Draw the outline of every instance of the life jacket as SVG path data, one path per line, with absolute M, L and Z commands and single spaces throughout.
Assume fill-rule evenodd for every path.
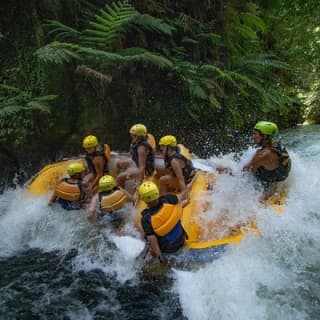
M 77 182 L 72 182 L 68 179 L 66 178 L 62 180 L 61 180 L 56 187 L 55 192 L 56 196 L 61 199 L 68 201 L 80 201 L 81 199 L 81 179 Z
M 114 189 L 113 191 L 109 192 L 100 192 L 99 194 L 100 210 L 105 213 L 110 213 L 119 209 L 120 209 L 126 204 L 127 200 L 125 193 L 124 193 L 118 189 Z
M 103 172 L 106 173 L 108 173 L 108 161 L 110 161 L 111 157 L 111 152 L 110 148 L 108 144 L 100 144 L 100 146 L 102 150 L 98 151 L 93 151 L 95 152 L 91 153 L 86 152 L 85 157 L 88 167 L 89 171 L 96 173 L 95 167 L 93 163 L 93 159 L 98 156 L 103 156 L 105 161 Z
M 277 182 L 285 180 L 288 176 L 291 169 L 291 160 L 287 150 L 278 143 L 274 142 L 271 147 L 271 150 L 275 152 L 279 157 L 279 167 L 274 170 L 268 170 L 263 167 L 258 167 L 255 173 L 256 177 L 262 180 L 262 181 L 271 182 Z
M 180 144 L 178 144 L 176 148 L 176 150 L 172 155 L 168 156 L 165 157 L 165 163 L 166 169 L 170 170 L 174 175 L 173 167 L 172 169 L 171 161 L 175 158 L 183 161 L 185 165 L 183 169 L 182 167 L 182 172 L 184 177 L 185 183 L 190 183 L 193 178 L 195 175 L 196 171 L 191 160 L 191 156 L 189 150 L 184 145 Z
M 155 144 L 155 140 L 153 136 L 154 135 L 148 134 L 146 138 L 136 143 L 132 143 L 130 149 L 130 153 L 133 161 L 136 163 L 137 167 L 139 167 L 138 147 L 140 146 L 144 146 L 147 148 L 148 152 L 146 162 L 145 174 L 146 176 L 150 176 L 154 171 L 155 167 L 154 158 L 154 152 L 156 147 Z
M 185 240 L 186 235 L 180 221 L 182 210 L 181 204 L 174 205 L 165 203 L 157 213 L 151 215 L 151 225 L 158 239 L 161 251 L 169 253 L 172 252 L 176 252 L 183 244 Z

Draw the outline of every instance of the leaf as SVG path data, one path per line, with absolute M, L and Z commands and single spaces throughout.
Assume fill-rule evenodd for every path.
M 213 94 L 210 94 L 209 97 L 210 104 L 215 108 L 220 109 L 222 108 L 221 104 L 219 102 Z
M 45 102 L 52 101 L 58 98 L 58 95 L 45 95 L 47 96 L 42 96 L 33 98 L 34 101 L 41 101 L 39 102 L 43 101 Z
M 175 31 L 175 28 L 166 23 L 162 20 L 151 16 L 147 14 L 138 14 L 140 15 L 136 15 L 133 21 L 134 24 L 140 28 L 144 29 L 161 34 L 168 35 L 166 36 L 171 36 L 173 31 Z
M 182 42 L 185 43 L 195 44 L 199 44 L 199 41 L 193 39 L 189 37 L 183 37 Z
M 89 23 L 90 27 L 85 30 L 81 39 L 83 43 L 94 47 L 99 46 L 107 47 L 111 45 L 114 40 L 124 31 L 126 26 L 138 15 L 138 13 L 131 4 L 126 1 L 121 2 L 113 2 L 110 6 L 106 4 L 105 8 L 100 10 L 100 14 L 95 16 L 95 21 L 92 21 Z
M 245 12 L 241 12 L 240 15 L 242 22 L 248 26 L 255 28 L 256 30 L 264 32 L 266 29 L 266 25 L 263 20 L 256 15 L 251 13 Z
M 66 44 L 58 42 L 52 42 L 52 43 L 38 49 L 35 53 L 36 56 L 40 59 L 44 61 L 58 64 L 62 64 L 66 62 L 69 62 L 74 59 L 79 60 L 81 60 L 81 57 L 73 50 L 71 50 L 77 47 L 68 46 L 67 44 Z
M 50 113 L 51 112 L 49 107 L 45 104 L 39 102 L 39 101 L 34 100 L 32 101 L 31 101 L 26 104 L 27 106 L 27 108 L 25 109 L 34 111 L 37 110 L 41 112 L 48 113 Z
M 290 65 L 289 64 L 276 59 L 274 59 L 274 56 L 269 54 L 268 54 L 263 53 L 259 54 L 248 56 L 243 57 L 241 61 L 240 60 L 240 64 L 245 65 L 257 65 L 265 67 L 272 67 L 278 69 L 288 70 L 290 69 Z
M 81 32 L 58 21 L 54 20 L 48 20 L 48 21 L 44 26 L 49 28 L 50 30 L 47 34 L 54 36 L 55 40 L 74 40 L 78 39 L 81 34 Z
M 239 35 L 245 39 L 252 40 L 258 39 L 257 38 L 256 32 L 253 29 L 248 26 L 243 24 L 240 24 L 236 26 L 235 30 Z
M 11 104 L 13 105 L 8 105 L 0 108 L 0 117 L 8 116 L 9 115 L 20 112 L 26 110 L 26 107 L 19 105 L 15 105 Z

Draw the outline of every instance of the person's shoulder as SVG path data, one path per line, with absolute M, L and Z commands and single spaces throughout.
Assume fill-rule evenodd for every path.
M 271 147 L 265 147 L 265 148 L 257 150 L 256 153 L 257 156 L 262 157 L 262 158 L 267 157 L 273 153 L 273 151 Z
M 144 140 L 142 141 L 138 144 L 138 149 L 140 150 L 144 149 L 142 150 L 147 150 L 149 146 L 147 141 Z
M 180 167 L 183 165 L 184 161 L 181 154 L 180 156 L 178 153 L 174 153 L 172 156 L 171 163 L 172 165 L 176 165 Z

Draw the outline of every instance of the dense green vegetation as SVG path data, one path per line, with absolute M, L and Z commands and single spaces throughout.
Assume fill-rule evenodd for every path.
M 0 141 L 1 159 L 19 162 L 29 153 L 36 157 L 81 151 L 80 140 L 86 133 L 93 132 L 116 149 L 126 149 L 128 142 L 127 129 L 135 122 L 144 122 L 157 137 L 164 133 L 173 133 L 200 153 L 198 139 L 222 144 L 234 130 L 247 130 L 258 118 L 276 121 L 282 127 L 291 126 L 303 121 L 320 122 L 320 113 L 318 103 L 319 94 L 320 14 L 317 1 L 250 1 L 238 0 L 218 1 L 172 0 L 100 1 L 69 0 L 41 1 L 8 1 L 2 6 L 0 30 L 1 65 L 0 88 Z

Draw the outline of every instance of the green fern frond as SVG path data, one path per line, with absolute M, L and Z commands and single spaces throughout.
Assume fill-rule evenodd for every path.
M 118 62 L 122 60 L 123 60 L 122 56 L 116 53 L 106 51 L 87 47 L 80 46 L 76 46 L 72 45 L 71 48 L 75 50 L 77 54 L 84 57 L 84 59 L 92 62 L 99 65 L 100 64 L 103 66 L 106 62 L 109 63 Z
M 150 64 L 160 69 L 172 68 L 173 64 L 170 60 L 158 54 L 147 51 L 143 53 L 134 55 L 128 55 L 123 58 L 127 61 L 132 61 L 141 62 L 146 64 Z
M 159 69 L 172 68 L 173 64 L 170 60 L 158 54 L 149 52 L 147 52 L 143 54 L 143 58 L 144 58 L 150 63 L 158 67 Z
M 253 88 L 254 89 L 263 95 L 266 95 L 266 92 L 262 86 L 260 86 L 258 82 L 251 79 L 245 75 L 241 74 L 237 72 L 232 71 L 228 71 L 229 78 L 228 79 L 241 90 L 243 90 L 241 86 L 236 80 L 238 80 L 240 81 L 249 87 Z M 243 94 L 247 95 L 245 91 L 242 91 Z
M 151 16 L 147 14 L 137 14 L 133 20 L 133 24 L 137 26 L 140 29 L 144 29 L 148 30 L 152 32 L 155 32 L 159 34 L 163 34 L 171 37 L 173 30 L 174 32 L 175 28 L 166 23 L 162 20 Z
M 244 57 L 240 60 L 240 64 L 245 65 L 258 65 L 264 67 L 272 67 L 272 68 L 288 70 L 290 69 L 290 65 L 274 58 L 274 55 L 261 53 L 262 54 L 258 54 Z
M 47 27 L 51 30 L 47 33 L 53 36 L 55 40 L 77 40 L 81 34 L 81 32 L 58 21 L 54 20 L 48 20 L 48 22 L 43 25 Z
M 192 38 L 188 37 L 183 37 L 182 42 L 183 43 L 195 44 L 199 44 L 199 41 L 196 40 Z
M 209 97 L 210 104 L 213 108 L 220 109 L 223 107 L 221 105 L 215 96 L 214 94 L 209 94 L 208 99 Z
M 237 24 L 234 29 L 236 33 L 238 33 L 242 38 L 250 40 L 254 40 L 258 38 L 257 37 L 256 33 L 253 29 L 248 26 L 244 24 Z
M 95 21 L 89 22 L 90 28 L 85 29 L 83 37 L 81 38 L 83 43 L 92 46 L 101 46 L 106 47 L 110 46 L 113 41 L 123 32 L 125 28 L 138 14 L 134 7 L 126 1 L 121 2 L 113 2 L 110 6 L 108 5 L 103 9 L 101 9 L 99 15 L 95 15 Z
M 153 65 L 161 69 L 168 68 L 172 68 L 173 64 L 170 60 L 158 54 L 150 52 L 142 48 L 131 48 L 114 53 L 96 49 L 83 47 L 79 46 L 76 52 L 79 54 L 84 56 L 89 61 L 94 63 L 98 63 L 102 66 L 110 66 L 110 63 L 127 63 L 140 62 Z
M 35 53 L 36 56 L 40 59 L 44 61 L 53 63 L 60 64 L 67 62 L 67 63 L 74 59 L 79 60 L 82 58 L 73 50 L 69 50 L 72 49 L 72 45 L 70 49 L 69 48 L 68 43 L 54 42 L 52 42 L 52 43 L 38 49 Z
M 21 89 L 15 88 L 21 92 L 14 97 L 10 97 L 0 103 L 0 108 L 2 112 L 9 113 L 13 113 L 25 110 L 39 110 L 45 112 L 49 112 L 50 110 L 47 104 L 54 100 L 59 96 L 55 95 L 48 95 L 44 96 L 32 97 L 31 94 L 24 91 Z
M 196 82 L 195 81 L 187 80 L 188 85 L 188 89 L 190 93 L 191 97 L 196 98 L 202 100 L 208 100 L 208 96 L 204 89 Z
M 4 106 L 0 106 L 0 118 L 9 116 L 16 113 L 26 110 L 26 107 L 20 105 L 10 104 L 11 105 Z
M 45 96 L 41 96 L 33 98 L 34 101 L 43 102 L 49 102 L 54 100 L 58 98 L 58 95 L 47 95 Z
M 99 7 L 102 7 L 105 3 L 105 1 L 94 1 L 94 5 L 92 1 L 82 0 L 77 0 L 78 3 L 79 1 L 79 7 L 81 8 L 81 12 L 86 19 L 88 20 L 92 18 L 97 11 L 98 13 Z
M 25 105 L 28 106 L 24 109 L 31 111 L 37 111 L 35 110 L 45 113 L 50 113 L 50 107 L 43 102 L 43 101 L 32 100 Z
M 253 28 L 257 30 L 258 31 L 264 32 L 266 29 L 266 25 L 263 20 L 256 15 L 251 13 L 245 12 L 241 13 L 240 12 L 240 17 L 244 24 Z
M 248 77 L 242 74 L 240 74 L 236 72 L 229 72 L 232 77 L 240 81 L 249 87 L 255 90 L 261 95 L 269 109 L 271 109 L 275 107 L 275 105 L 280 106 L 284 103 L 288 103 L 288 102 L 292 103 L 289 98 L 291 98 L 288 96 L 284 97 L 283 92 L 278 89 L 274 90 L 269 87 L 270 88 L 265 88 L 259 83 L 263 83 L 263 79 L 256 79 L 258 78 L 251 79 Z M 235 83 L 240 90 L 241 88 L 241 82 L 240 84 L 236 82 Z
M 205 73 L 215 73 L 219 74 L 222 78 L 228 77 L 228 74 L 221 69 L 216 66 L 215 66 L 211 64 L 204 64 L 200 66 L 200 70 Z
M 5 84 L 0 84 L 0 88 L 3 89 L 8 92 L 10 93 L 14 92 L 12 93 L 21 93 L 22 90 L 21 89 L 14 86 L 9 85 Z
M 210 32 L 206 33 L 207 32 L 202 32 L 196 35 L 200 39 L 205 39 L 209 40 L 211 44 L 215 44 L 218 45 L 222 43 L 221 35 L 219 35 L 215 33 Z

